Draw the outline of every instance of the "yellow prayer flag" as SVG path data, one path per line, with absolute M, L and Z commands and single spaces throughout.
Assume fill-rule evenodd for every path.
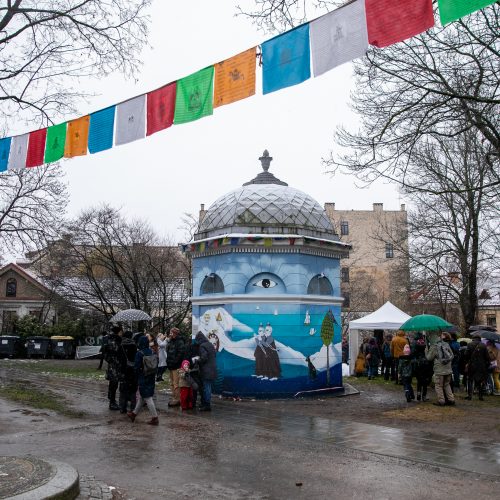
M 271 247 L 272 245 L 272 239 L 270 238 L 264 238 L 264 246 L 267 247 Z
M 248 50 L 219 63 L 215 64 L 214 99 L 214 108 L 246 98 L 255 94 L 256 78 L 256 47 Z
M 89 127 L 89 123 L 90 119 L 88 115 L 68 122 L 65 147 L 64 156 L 68 158 L 76 156 L 87 155 L 87 150 Z

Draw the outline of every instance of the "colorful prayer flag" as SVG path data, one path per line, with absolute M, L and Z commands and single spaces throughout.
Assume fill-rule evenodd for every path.
M 296 238 L 289 238 L 289 242 L 290 246 L 294 246 L 295 244 Z
M 280 35 L 262 44 L 263 76 L 263 93 L 266 94 L 284 88 L 298 84 L 310 78 L 309 24 L 305 24 L 290 31 Z
M 224 237 L 222 241 L 222 245 L 224 246 L 225 245 L 229 245 L 230 243 L 230 239 L 228 237 Z
M 47 129 L 46 144 L 45 151 L 44 162 L 48 163 L 57 161 L 63 157 L 65 145 L 66 137 L 66 122 L 61 124 L 55 125 Z
M 495 3 L 495 0 L 438 0 L 438 4 L 441 23 L 443 25 L 456 20 L 478 10 Z
M 90 116 L 90 124 L 88 142 L 88 148 L 90 153 L 92 154 L 109 149 L 113 146 L 113 139 L 115 115 L 115 106 L 112 106 L 93 113 Z
M 314 76 L 316 77 L 335 67 L 359 57 L 364 56 L 368 48 L 368 40 L 364 0 L 356 0 L 317 19 L 311 23 L 311 45 Z
M 64 156 L 68 158 L 85 155 L 87 154 L 87 150 L 89 126 L 90 117 L 88 115 L 68 122 L 67 127 Z
M 26 163 L 27 168 L 34 167 L 42 165 L 44 160 L 44 156 L 46 140 L 47 130 L 46 128 L 37 130 L 30 133 L 29 138 L 27 154 Z
M 174 117 L 176 89 L 176 83 L 174 82 L 147 94 L 147 136 L 169 127 L 172 125 Z
M 214 107 L 218 107 L 227 104 L 249 97 L 255 94 L 256 76 L 256 49 L 255 47 L 214 65 L 215 67 L 214 98 Z
M 429 29 L 434 26 L 434 20 L 432 0 L 406 0 L 403 5 L 400 0 L 365 0 L 366 17 L 368 32 L 368 40 L 370 44 L 379 47 L 385 47 L 419 34 Z
M 239 242 L 239 238 L 237 237 L 232 237 L 230 240 L 230 245 L 233 246 L 237 246 Z
M 174 124 L 181 124 L 196 120 L 213 114 L 213 83 L 214 67 L 211 66 L 206 68 L 177 81 L 174 122 Z
M 264 238 L 264 246 L 267 247 L 272 247 L 272 239 L 270 238 Z
M 8 161 L 8 170 L 18 170 L 26 168 L 26 160 L 28 145 L 29 133 L 21 135 L 12 137 L 9 160 Z
M 6 171 L 7 169 L 10 150 L 11 142 L 12 138 L 11 137 L 8 137 L 0 139 L 0 172 Z
M 146 95 L 144 94 L 117 105 L 116 118 L 116 124 L 115 145 L 122 145 L 145 137 L 145 129 Z

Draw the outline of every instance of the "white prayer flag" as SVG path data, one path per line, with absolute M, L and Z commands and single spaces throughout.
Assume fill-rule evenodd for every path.
M 145 137 L 145 123 L 146 101 L 146 95 L 144 94 L 117 105 L 116 110 L 116 122 L 115 145 L 119 145 L 131 142 Z
M 12 143 L 11 143 L 9 159 L 8 164 L 8 170 L 18 170 L 26 168 L 26 161 L 28 145 L 29 133 L 21 135 L 12 137 Z
M 335 67 L 366 54 L 369 45 L 368 41 L 366 17 L 364 0 L 357 0 L 352 3 L 331 12 L 310 23 L 310 34 L 314 77 L 318 76 Z

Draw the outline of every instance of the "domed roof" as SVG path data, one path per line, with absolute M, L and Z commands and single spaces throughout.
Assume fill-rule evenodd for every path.
M 337 240 L 331 221 L 320 204 L 307 194 L 286 184 L 267 171 L 272 158 L 266 150 L 261 160 L 264 171 L 257 175 L 254 179 L 240 187 L 220 197 L 209 207 L 198 229 L 197 239 L 230 233 L 289 234 L 299 234 L 318 237 L 330 240 Z

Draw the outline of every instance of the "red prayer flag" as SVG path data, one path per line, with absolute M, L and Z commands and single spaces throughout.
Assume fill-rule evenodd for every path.
M 47 129 L 45 128 L 43 129 L 34 131 L 30 133 L 26 161 L 26 167 L 34 167 L 42 165 L 44 162 L 44 157 L 46 141 Z
M 175 108 L 176 88 L 176 81 L 147 94 L 147 136 L 167 128 L 171 126 L 173 122 Z
M 434 20 L 432 4 L 432 0 L 405 0 L 404 2 L 400 0 L 365 0 L 365 4 L 369 44 L 379 47 L 385 47 L 419 34 L 434 26 Z

